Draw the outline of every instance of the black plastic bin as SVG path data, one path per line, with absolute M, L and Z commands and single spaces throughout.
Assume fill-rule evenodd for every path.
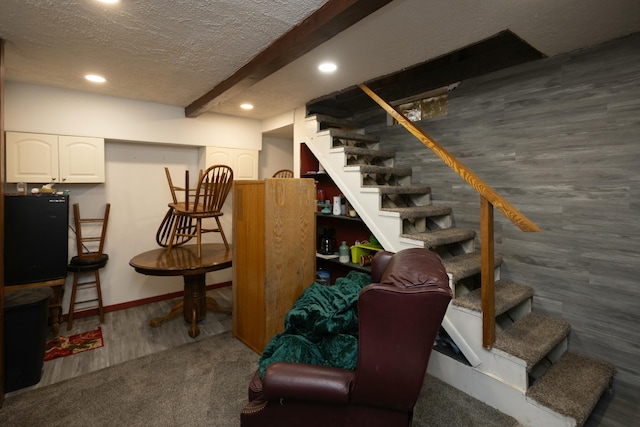
M 51 287 L 40 287 L 9 292 L 5 292 L 5 300 L 4 304 L 5 318 L 4 350 L 5 354 L 5 392 L 9 392 L 33 385 L 38 383 L 41 379 L 47 335 L 48 317 L 48 305 L 53 293 Z

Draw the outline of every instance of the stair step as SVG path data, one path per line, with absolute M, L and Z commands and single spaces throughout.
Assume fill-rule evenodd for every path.
M 481 258 L 480 253 L 476 252 L 472 253 L 468 253 L 449 258 L 442 259 L 442 262 L 446 270 L 452 277 L 453 283 L 457 282 L 461 279 L 472 276 L 481 272 Z M 494 265 L 499 266 L 502 262 L 502 257 L 498 256 L 494 256 Z
M 567 351 L 549 370 L 530 387 L 526 393 L 528 397 L 557 412 L 575 419 L 578 426 L 582 426 L 587 419 L 603 393 L 609 388 L 615 372 L 615 366 L 577 353 Z
M 339 118 L 327 115 L 319 114 L 315 114 L 316 120 L 322 125 L 326 127 L 328 126 L 331 127 L 361 128 L 363 127 L 362 125 L 349 119 Z
M 426 248 L 431 248 L 461 242 L 475 238 L 476 232 L 470 229 L 449 228 L 445 229 L 431 230 L 427 232 L 405 234 L 401 234 L 401 237 L 415 239 L 424 242 Z
M 385 174 L 399 176 L 412 176 L 412 169 L 408 167 L 399 168 L 397 167 L 390 167 L 371 165 L 360 165 L 360 173 L 377 174 Z
M 424 185 L 408 185 L 406 186 L 375 186 L 378 188 L 381 195 L 394 194 L 430 194 L 431 190 L 430 186 Z
M 360 147 L 348 146 L 344 146 L 344 153 L 349 155 L 364 156 L 375 158 L 389 159 L 395 157 L 395 151 L 389 150 L 383 150 L 371 149 Z
M 502 280 L 495 281 L 495 315 L 497 316 L 520 304 L 528 299 L 533 297 L 535 291 L 529 286 L 515 283 L 510 281 Z M 469 293 L 456 298 L 452 302 L 451 304 L 477 312 L 481 312 L 481 288 L 477 288 Z
M 391 208 L 382 208 L 381 211 L 385 211 L 398 212 L 401 219 L 407 219 L 431 217 L 449 215 L 452 211 L 451 207 L 439 205 L 428 205 L 424 206 L 401 207 Z
M 513 324 L 497 335 L 494 347 L 495 348 L 517 357 L 525 361 L 527 365 L 527 371 L 531 371 L 536 364 L 541 360 L 559 343 L 570 333 L 570 324 L 564 320 L 556 319 L 544 316 L 531 312 Z
M 361 187 L 384 186 L 398 186 L 408 184 L 410 183 L 412 172 L 412 168 L 401 168 L 385 166 L 371 165 L 359 165 L 357 170 L 361 173 Z
M 427 206 L 431 205 L 431 190 L 429 186 L 419 185 L 387 185 L 385 186 L 377 186 L 380 196 L 380 210 L 406 208 L 416 206 Z M 408 233 L 425 231 L 426 225 L 415 230 L 408 230 L 403 228 L 403 232 Z M 439 228 L 445 228 L 443 225 Z
M 364 165 L 393 166 L 395 161 L 395 151 L 373 149 L 355 146 L 341 146 L 340 149 L 343 149 L 346 162 L 347 166 Z
M 338 139 L 345 140 L 366 142 L 371 143 L 375 143 L 379 142 L 379 136 L 375 135 L 369 135 L 360 133 L 345 131 L 337 129 L 331 129 L 330 134 L 333 139 Z

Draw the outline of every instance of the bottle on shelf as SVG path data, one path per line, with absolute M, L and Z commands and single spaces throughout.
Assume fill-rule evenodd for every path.
M 341 197 L 339 196 L 334 196 L 333 199 L 333 215 L 341 215 Z
M 348 263 L 350 259 L 350 248 L 346 245 L 346 241 L 342 241 L 342 243 L 340 247 L 339 248 L 339 262 L 344 263 Z
M 317 189 L 317 211 L 319 212 L 321 211 L 324 204 L 324 193 L 322 189 Z

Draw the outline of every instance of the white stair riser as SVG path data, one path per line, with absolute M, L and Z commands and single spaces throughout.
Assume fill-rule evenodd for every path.
M 481 363 L 475 367 L 478 371 L 483 372 L 496 378 L 500 378 L 501 381 L 524 393 L 528 386 L 528 380 L 526 366 L 526 362 L 520 359 L 497 350 L 487 350 L 482 347 L 482 318 L 480 313 L 455 306 L 450 305 L 447 311 L 447 317 L 456 327 L 463 338 L 475 352 L 476 356 L 480 359 Z

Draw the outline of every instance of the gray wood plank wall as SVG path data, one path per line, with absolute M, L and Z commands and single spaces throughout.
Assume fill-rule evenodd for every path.
M 523 65 L 464 82 L 450 92 L 447 116 L 420 122 L 419 126 L 543 229 L 543 233 L 524 233 L 510 223 L 496 210 L 496 253 L 505 257 L 501 276 L 535 287 L 534 310 L 565 319 L 571 323 L 570 349 L 613 363 L 618 369 L 615 388 L 618 395 L 636 402 L 640 392 L 640 35 L 635 35 L 587 49 Z M 381 148 L 398 150 L 397 166 L 412 166 L 414 173 L 413 182 L 432 186 L 434 203 L 453 206 L 456 225 L 479 230 L 479 196 L 432 153 L 402 128 L 382 129 L 374 126 L 382 137 Z

